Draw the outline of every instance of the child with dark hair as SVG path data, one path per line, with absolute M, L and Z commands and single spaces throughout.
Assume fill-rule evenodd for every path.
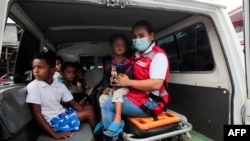
M 83 92 L 84 88 L 82 82 L 79 82 L 76 77 L 77 77 L 77 73 L 76 72 L 77 70 L 76 63 L 72 62 L 64 62 L 62 65 L 61 69 L 62 73 L 63 81 L 62 81 L 71 93 L 76 101 L 80 103 L 78 104 L 84 104 L 87 97 L 87 95 Z
M 62 77 L 61 70 L 61 66 L 63 63 L 63 58 L 60 56 L 56 56 L 55 59 L 56 59 L 55 66 L 56 70 L 53 76 L 54 79 L 60 81 L 58 82 L 62 82 L 63 78 Z
M 91 107 L 84 107 L 76 102 L 66 87 L 61 83 L 57 81 L 53 80 L 53 75 L 55 71 L 55 55 L 48 53 L 39 53 L 34 56 L 32 64 L 32 69 L 35 79 L 27 85 L 27 89 L 28 93 L 27 95 L 26 102 L 31 104 L 31 109 L 35 119 L 48 134 L 55 139 L 63 139 L 68 138 L 72 136 L 72 131 L 79 130 L 80 122 L 86 120 L 87 120 L 93 129 L 96 123 L 95 119 L 95 115 Z M 69 106 L 68 108 L 64 108 L 61 102 L 62 102 Z
M 111 126 L 115 125 L 119 125 L 123 126 L 125 124 L 124 123 L 121 119 L 121 113 L 122 109 L 123 101 L 122 97 L 128 92 L 128 88 L 124 87 L 117 87 L 113 85 L 117 83 L 117 82 L 116 78 L 119 73 L 123 73 L 127 74 L 131 77 L 132 77 L 130 60 L 126 57 L 125 56 L 126 51 L 128 46 L 128 42 L 127 38 L 125 34 L 115 34 L 111 37 L 109 42 L 113 52 L 113 56 L 111 59 L 107 60 L 104 69 L 104 73 L 102 81 L 103 85 L 103 94 L 99 97 L 99 102 L 101 109 L 104 102 L 111 97 L 113 104 L 114 102 L 116 114 L 115 115 L 117 120 L 113 122 Z M 98 123 L 94 131 L 94 135 L 95 134 L 103 127 L 103 123 L 101 122 L 99 123 Z M 103 133 L 107 136 L 113 137 L 119 135 L 117 133 L 111 134 L 109 132 L 105 132 Z
M 85 93 L 86 87 L 86 80 L 84 76 L 85 71 L 84 70 L 82 66 L 79 62 L 75 62 L 76 68 L 76 81 L 79 82 L 77 86 L 78 86 L 78 91 L 81 92 Z

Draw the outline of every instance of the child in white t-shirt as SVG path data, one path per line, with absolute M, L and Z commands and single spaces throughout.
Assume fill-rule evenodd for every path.
M 28 94 L 26 100 L 26 102 L 31 104 L 31 109 L 36 120 L 40 125 L 49 135 L 55 139 L 62 139 L 67 138 L 72 136 L 72 131 L 78 130 L 80 125 L 80 121 L 87 120 L 93 129 L 96 123 L 95 119 L 95 115 L 91 106 L 92 105 L 86 105 L 82 106 L 75 101 L 65 85 L 57 81 L 53 80 L 53 76 L 55 69 L 55 58 L 52 54 L 48 53 L 40 53 L 35 55 L 32 63 L 33 73 L 35 80 L 28 84 L 27 88 Z M 61 102 L 70 107 L 65 109 L 61 103 Z
M 63 78 L 62 79 L 61 66 L 63 63 L 63 58 L 60 56 L 56 56 L 55 69 L 56 69 L 53 75 L 53 77 L 54 79 L 60 81 L 58 82 L 62 82 Z

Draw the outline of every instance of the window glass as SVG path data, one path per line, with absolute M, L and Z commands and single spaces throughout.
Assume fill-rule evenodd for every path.
M 94 69 L 95 67 L 95 57 L 93 56 L 80 56 L 80 62 L 83 66 L 84 71 L 85 70 Z
M 179 58 L 177 52 L 177 47 L 175 42 L 174 35 L 170 35 L 170 36 L 165 37 L 167 38 L 163 38 L 163 39 L 158 41 L 158 43 L 161 47 L 162 48 L 166 51 L 168 56 L 171 68 L 171 70 L 179 70 L 179 64 L 178 66 L 179 60 Z
M 205 28 L 203 24 L 197 24 L 183 30 L 167 36 L 159 40 L 157 43 L 160 46 L 167 52 L 170 64 L 170 67 L 171 71 L 208 71 L 213 69 L 214 67 L 214 62 L 209 42 Z
M 104 64 L 103 63 L 103 57 L 99 56 L 97 58 L 97 68 L 103 68 Z

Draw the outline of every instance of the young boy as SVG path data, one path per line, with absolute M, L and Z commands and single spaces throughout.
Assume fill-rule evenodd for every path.
M 84 104 L 85 100 L 83 99 L 88 97 L 87 96 L 83 91 L 83 87 L 81 83 L 82 82 L 77 81 L 76 78 L 76 64 L 72 62 L 66 62 L 64 63 L 63 63 L 61 68 L 63 80 L 62 83 L 64 83 L 73 96 L 75 101 L 76 101 L 80 104 Z
M 81 91 L 85 93 L 86 87 L 86 81 L 84 75 L 85 72 L 84 71 L 81 64 L 79 62 L 75 62 L 76 66 L 76 81 L 81 83 L 78 84 L 80 84 L 82 88 L 83 89 L 78 91 Z
M 62 77 L 61 70 L 61 66 L 63 63 L 63 58 L 60 56 L 56 56 L 56 61 L 55 66 L 56 70 L 53 76 L 54 79 L 60 81 L 58 82 L 62 82 L 63 78 Z
M 93 129 L 96 122 L 94 113 L 92 107 L 83 107 L 75 101 L 65 85 L 57 81 L 53 80 L 53 75 L 55 71 L 55 58 L 53 54 L 47 53 L 39 53 L 34 56 L 32 64 L 34 78 L 36 79 L 28 84 L 27 89 L 28 93 L 27 95 L 26 102 L 31 104 L 31 109 L 36 120 L 40 125 L 49 135 L 55 139 L 62 139 L 67 138 L 72 136 L 72 131 L 78 130 L 80 125 L 80 121 L 87 120 Z M 64 108 L 61 104 L 62 102 L 69 106 L 68 108 Z
M 115 111 L 116 111 L 114 120 L 111 126 L 114 125 L 124 125 L 124 124 L 121 118 L 122 107 L 123 101 L 122 97 L 128 92 L 128 88 L 118 87 L 114 87 L 113 84 L 117 83 L 116 76 L 120 73 L 125 73 L 132 77 L 132 72 L 130 67 L 131 65 L 129 60 L 125 55 L 128 46 L 128 42 L 127 37 L 123 34 L 115 34 L 111 37 L 110 42 L 110 44 L 112 48 L 113 54 L 113 58 L 107 61 L 107 62 L 104 69 L 104 75 L 102 80 L 103 84 L 103 89 L 104 87 L 103 94 L 100 96 L 99 101 L 100 106 L 102 109 L 102 105 L 105 101 L 107 99 L 112 96 L 112 102 L 114 102 L 115 106 Z M 95 135 L 102 127 L 102 122 L 98 123 L 94 131 Z M 104 132 L 105 135 L 113 137 L 113 136 L 117 136 L 117 133 L 108 132 Z

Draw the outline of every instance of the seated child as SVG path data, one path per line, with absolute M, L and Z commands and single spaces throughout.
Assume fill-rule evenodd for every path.
M 113 85 L 118 83 L 117 76 L 118 75 L 116 70 L 116 66 L 112 65 L 114 66 L 111 66 L 111 74 L 110 83 L 109 85 L 113 88 L 108 88 L 108 93 L 103 93 L 103 96 L 102 94 L 99 100 L 100 104 L 101 107 L 103 103 L 109 96 L 112 97 L 112 102 L 123 102 L 122 96 L 127 94 L 125 93 L 128 93 L 129 89 L 124 87 L 116 87 L 118 86 L 114 87 Z
M 27 85 L 27 90 L 28 94 L 27 95 L 26 102 L 31 104 L 31 109 L 35 119 L 40 125 L 49 135 L 55 139 L 63 139 L 68 138 L 72 136 L 72 131 L 79 130 L 80 122 L 87 120 L 93 129 L 96 123 L 95 119 L 95 115 L 93 109 L 90 105 L 81 105 L 76 102 L 66 87 L 61 83 L 53 79 L 53 75 L 55 70 L 55 58 L 53 54 L 47 53 L 39 53 L 34 56 L 32 64 L 33 72 L 35 79 Z M 70 107 L 64 108 L 61 102 L 65 103 Z
M 86 81 L 84 75 L 84 71 L 82 66 L 79 62 L 75 62 L 76 66 L 76 81 L 80 83 L 77 83 L 77 84 L 79 88 L 78 92 L 79 91 L 81 91 L 85 93 L 86 89 Z
M 67 62 L 63 63 L 61 68 L 63 80 L 63 82 L 68 89 L 72 94 L 75 100 L 80 104 L 84 104 L 87 97 L 87 96 L 83 91 L 84 88 L 83 87 L 82 83 L 78 81 L 76 81 L 76 64 L 72 62 Z
M 55 63 L 56 67 L 55 65 L 56 70 L 53 76 L 54 79 L 60 81 L 58 82 L 62 82 L 63 78 L 62 77 L 61 70 L 61 66 L 63 63 L 63 58 L 60 56 L 56 56 L 56 65 Z
M 125 73 L 129 75 L 131 78 L 132 74 L 132 71 L 130 71 L 131 67 L 130 60 L 124 56 L 128 45 L 127 37 L 123 34 L 115 34 L 111 37 L 110 42 L 110 44 L 112 48 L 113 54 L 113 58 L 107 61 L 106 65 L 105 65 L 103 78 L 102 80 L 104 89 L 102 94 L 99 99 L 99 103 L 101 108 L 106 99 L 107 99 L 112 96 L 112 102 L 114 102 L 115 106 L 115 110 L 116 112 L 113 124 L 122 124 L 121 114 L 123 101 L 123 95 L 124 95 L 128 92 L 128 88 L 121 87 L 117 87 L 117 86 L 113 87 L 113 84 L 117 83 L 117 82 L 116 78 L 118 73 Z M 102 122 L 101 122 L 99 123 L 98 123 L 94 131 L 94 134 L 97 134 L 102 127 Z M 113 134 L 109 132 L 104 132 L 105 135 L 110 136 L 117 136 L 117 134 Z

